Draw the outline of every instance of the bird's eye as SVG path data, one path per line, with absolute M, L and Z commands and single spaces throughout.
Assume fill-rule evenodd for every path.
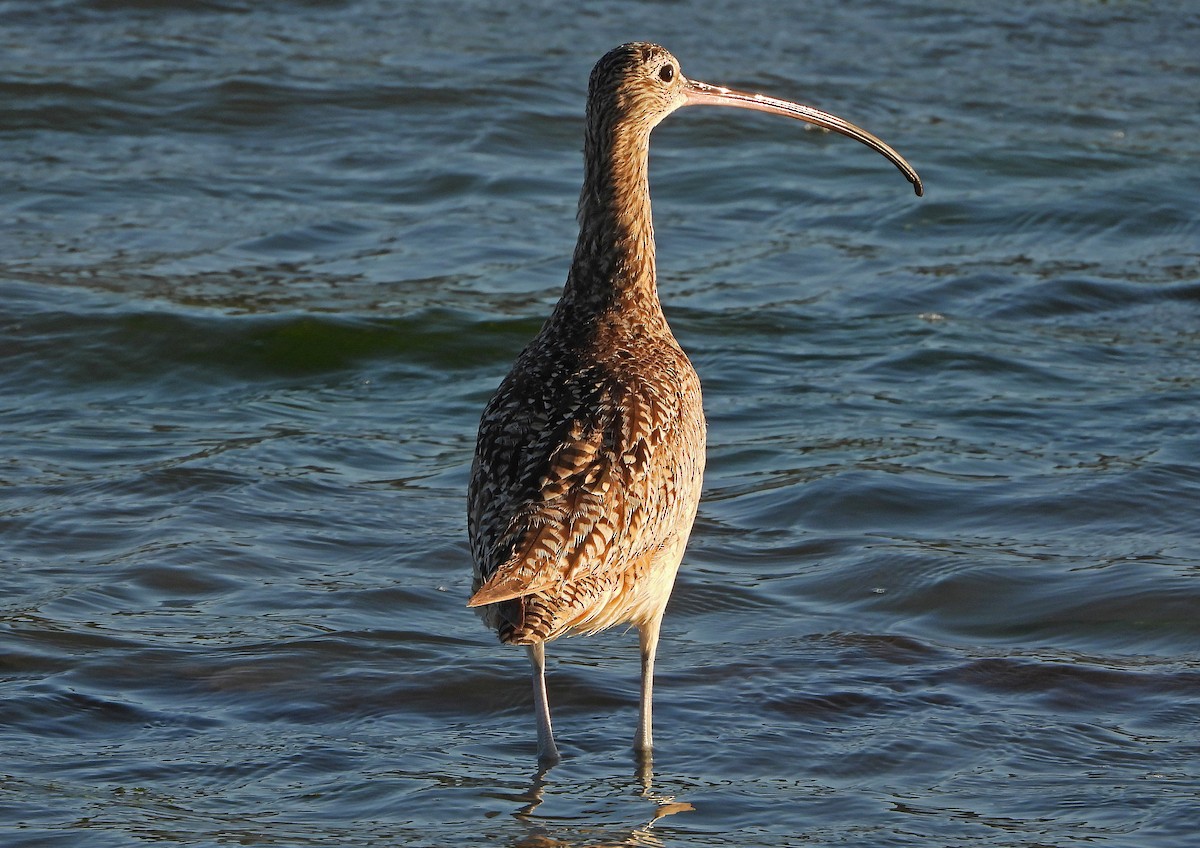
M 672 64 L 667 64 L 662 67 L 658 75 L 661 80 L 665 82 L 670 82 L 674 78 L 675 70 Z

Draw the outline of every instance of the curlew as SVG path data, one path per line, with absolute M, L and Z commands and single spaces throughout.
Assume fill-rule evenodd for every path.
M 662 618 L 697 511 L 705 462 L 706 425 L 698 376 L 666 323 L 656 288 L 655 252 L 647 172 L 650 131 L 672 111 L 689 104 L 741 107 L 795 118 L 856 139 L 888 158 L 922 194 L 920 177 L 897 152 L 876 137 L 834 115 L 791 102 L 688 80 L 668 50 L 648 42 L 617 46 L 598 61 L 590 76 L 586 114 L 585 173 L 578 209 L 579 234 L 562 297 L 536 337 L 525 347 L 482 415 L 469 489 L 468 523 L 475 572 L 471 605 L 504 643 L 526 646 L 532 666 L 540 761 L 558 761 L 545 685 L 545 643 L 568 633 L 591 634 L 624 622 L 638 627 L 641 662 L 640 716 L 634 746 L 645 757 L 652 748 L 652 692 L 655 657 Z

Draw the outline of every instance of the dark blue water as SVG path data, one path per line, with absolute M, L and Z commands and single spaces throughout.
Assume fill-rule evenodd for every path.
M 0 845 L 9 846 L 256 845 L 1193 846 L 1200 830 L 1200 427 L 1200 13 L 1192 3 L 1104 2 L 779 4 L 629 3 L 145 2 L 12 2 L 0 3 Z M 633 37 L 664 42 L 692 77 L 810 102 L 866 126 L 910 158 L 928 187 L 919 201 L 891 166 L 859 145 L 782 120 L 730 110 L 684 111 L 656 130 L 652 166 L 662 291 L 671 322 L 704 380 L 711 435 L 706 497 L 663 632 L 653 775 L 639 774 L 629 748 L 636 722 L 636 638 L 619 632 L 552 645 L 549 692 L 565 761 L 539 776 L 524 655 L 497 644 L 470 612 L 464 492 L 479 411 L 556 298 L 573 244 L 586 75 L 599 54 Z

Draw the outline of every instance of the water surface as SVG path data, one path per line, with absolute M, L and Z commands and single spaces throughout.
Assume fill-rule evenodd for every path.
M 1030 1 L 985 9 L 938 2 L 769 4 L 479 3 L 13 2 L 0 6 L 0 452 L 0 834 L 4 845 L 554 845 L 1191 846 L 1200 827 L 1200 363 L 1200 122 L 1195 105 L 1200 14 L 1188 3 Z M 605 49 L 636 37 L 664 42 L 693 77 L 806 101 L 867 126 L 911 159 L 929 189 L 920 201 L 888 163 L 856 144 L 782 120 L 727 110 L 681 112 L 656 130 L 652 167 L 662 295 L 672 324 L 703 378 L 711 433 L 706 496 L 667 619 L 660 653 L 654 774 L 640 774 L 629 750 L 636 719 L 636 638 L 621 632 L 553 645 L 549 681 L 564 763 L 538 775 L 524 655 L 501 647 L 464 607 L 470 584 L 463 501 L 478 412 L 557 296 L 573 244 L 586 73 Z

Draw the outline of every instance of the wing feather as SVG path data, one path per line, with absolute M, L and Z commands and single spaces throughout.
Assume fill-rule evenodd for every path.
M 513 433 L 513 418 L 501 391 L 492 411 L 506 422 L 490 429 L 486 413 L 479 444 L 503 447 L 477 458 L 472 481 L 471 513 L 478 571 L 476 591 L 467 605 L 480 606 L 556 589 L 570 581 L 580 581 L 612 567 L 633 561 L 658 545 L 674 523 L 658 521 L 673 509 L 674 477 L 681 472 L 672 456 L 679 415 L 679 402 L 665 404 L 627 384 L 617 387 L 600 383 L 586 391 L 568 390 L 575 403 L 561 404 L 562 398 L 542 399 L 532 406 L 567 410 L 561 421 L 542 421 L 527 412 L 528 425 Z

